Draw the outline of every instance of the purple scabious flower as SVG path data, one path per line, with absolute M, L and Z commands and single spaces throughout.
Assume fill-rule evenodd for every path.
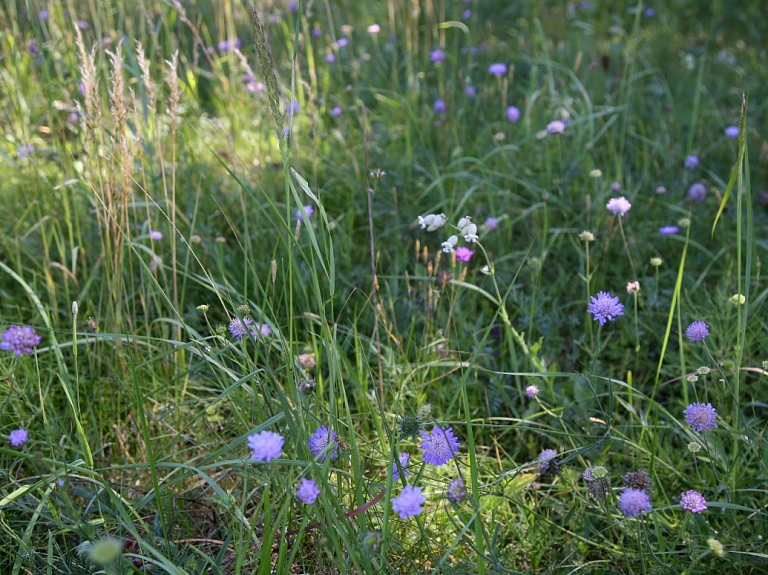
M 529 399 L 533 399 L 539 394 L 540 390 L 537 385 L 530 385 L 525 388 L 524 392 L 526 396 Z
M 17 149 L 18 159 L 25 159 L 29 157 L 34 151 L 34 146 L 31 144 L 27 144 L 18 147 Z
M 446 58 L 445 54 L 442 50 L 436 49 L 430 53 L 430 61 L 434 63 L 439 63 L 443 62 Z
M 48 20 L 49 16 L 49 14 L 48 10 L 41 10 L 38 12 L 38 16 L 40 20 Z
M 296 12 L 298 7 L 297 1 L 295 0 L 290 0 L 288 6 L 289 10 L 292 12 Z
M 334 54 L 332 52 L 328 52 L 325 57 L 325 61 L 329 63 L 331 63 L 335 62 L 336 58 Z
M 642 512 L 650 512 L 652 508 L 650 501 L 650 496 L 644 491 L 637 489 L 629 488 L 625 488 L 622 492 L 619 499 L 619 508 L 627 517 L 635 517 Z
M 399 496 L 392 499 L 392 507 L 402 520 L 420 514 L 423 510 L 421 506 L 425 503 L 426 498 L 422 493 L 422 488 L 409 485 L 404 487 Z
M 680 504 L 683 509 L 692 513 L 699 513 L 707 509 L 707 503 L 703 496 L 698 492 L 694 490 L 688 490 L 690 491 L 683 492 L 680 497 Z
M 154 241 L 159 241 L 163 239 L 163 235 L 162 232 L 155 230 L 150 230 L 149 235 L 150 239 Z
M 565 125 L 564 121 L 556 120 L 551 122 L 547 125 L 546 130 L 547 134 L 553 135 L 560 134 L 564 133 Z
M 623 196 L 619 197 L 610 199 L 608 203 L 606 204 L 606 208 L 615 215 L 623 216 L 631 209 L 631 205 L 629 201 Z
M 349 41 L 347 38 L 346 38 L 343 37 L 338 39 L 337 44 L 338 47 L 344 47 L 348 45 Z
M 437 425 L 435 425 L 431 434 L 421 429 L 421 434 L 422 440 L 419 447 L 425 452 L 422 455 L 423 460 L 428 464 L 436 466 L 441 466 L 447 463 L 457 454 L 460 446 L 459 440 L 455 437 L 451 427 L 445 429 Z
M 446 104 L 444 100 L 440 99 L 439 99 L 435 101 L 433 105 L 433 109 L 436 114 L 444 114 L 446 110 Z
M 739 136 L 740 132 L 740 128 L 737 126 L 728 126 L 725 130 L 725 135 L 730 138 L 736 138 Z
M 486 231 L 491 231 L 497 228 L 499 223 L 499 219 L 490 215 L 485 221 L 483 225 Z
M 8 438 L 12 446 L 18 447 L 24 444 L 28 439 L 28 434 L 27 430 L 23 428 L 18 429 L 14 430 L 9 434 Z
M 463 19 L 467 19 L 471 18 L 472 14 L 472 10 L 470 9 L 466 9 L 462 14 Z
M 595 296 L 591 296 L 591 302 L 588 307 L 588 312 L 592 314 L 595 321 L 598 321 L 602 327 L 608 321 L 613 321 L 617 316 L 622 316 L 624 307 L 618 297 L 614 297 L 610 293 L 601 291 Z
M 466 86 L 465 90 L 465 94 L 469 97 L 471 98 L 475 97 L 477 92 L 475 86 L 474 86 L 470 84 Z
M 543 475 L 557 475 L 560 469 L 558 459 L 558 454 L 556 450 L 552 449 L 546 449 L 541 452 L 537 458 L 539 471 Z
M 468 262 L 474 253 L 474 251 L 462 246 L 455 249 L 456 261 Z
M 718 426 L 716 420 L 717 413 L 715 409 L 710 403 L 706 404 L 700 403 L 692 403 L 683 412 L 687 423 L 697 432 L 705 432 L 714 428 Z
M 518 121 L 520 117 L 520 111 L 517 107 L 513 106 L 509 106 L 506 112 L 506 116 L 509 121 L 514 123 Z
M 13 325 L 2 333 L 2 342 L 0 342 L 0 350 L 13 351 L 16 356 L 20 357 L 25 354 L 30 355 L 34 352 L 34 348 L 41 342 L 42 338 L 32 327 Z
M 684 163 L 685 167 L 689 169 L 693 169 L 700 164 L 700 160 L 698 156 L 692 154 L 687 156 Z
M 272 332 L 270 327 L 266 324 L 253 323 L 254 324 L 251 330 L 251 334 L 255 340 L 261 337 L 266 337 L 270 336 Z
M 27 47 L 28 52 L 34 55 L 38 55 L 38 48 L 37 39 L 33 38 L 29 40 Z
M 296 220 L 301 221 L 305 219 L 302 210 L 306 213 L 306 218 L 311 218 L 314 213 L 314 207 L 311 205 L 305 205 L 302 209 L 298 209 L 296 212 Z
M 284 442 L 283 436 L 278 433 L 267 430 L 266 430 L 248 436 L 248 445 L 252 452 L 251 460 L 267 463 L 281 455 Z
M 703 341 L 709 334 L 709 330 L 707 324 L 703 321 L 693 321 L 687 328 L 685 332 L 687 338 L 693 343 L 698 343 Z
M 313 504 L 321 492 L 316 482 L 312 479 L 303 478 L 301 481 L 296 493 L 297 498 L 307 505 Z
M 507 73 L 507 66 L 503 63 L 494 63 L 489 66 L 488 71 L 495 76 L 499 77 Z
M 297 100 L 293 100 L 292 102 L 286 105 L 286 114 L 288 115 L 292 115 L 298 112 L 300 108 L 300 104 Z
M 654 16 L 656 12 L 654 8 L 650 7 L 648 8 L 646 8 L 644 12 L 644 16 L 650 18 Z
M 402 470 L 402 477 L 407 479 L 408 475 L 407 465 L 409 461 L 410 455 L 409 453 L 400 453 L 398 456 L 399 463 Z M 392 473 L 393 481 L 398 481 L 401 476 L 398 467 L 397 463 L 393 463 L 392 469 Z
M 228 328 L 233 339 L 238 340 L 242 339 L 252 328 L 254 323 L 252 319 L 247 317 L 241 318 L 236 317 L 232 319 Z
M 707 191 L 706 187 L 701 182 L 696 182 L 689 187 L 688 193 L 688 197 L 695 202 L 699 202 L 703 201 L 706 195 Z
M 324 461 L 328 455 L 326 452 L 328 446 L 333 443 L 333 448 L 330 452 L 331 459 L 338 459 L 338 452 L 337 433 L 326 426 L 321 426 L 309 437 L 309 447 L 314 457 L 321 455 L 320 461 Z
M 664 226 L 660 228 L 659 229 L 659 233 L 662 235 L 673 235 L 679 233 L 680 229 L 678 226 L 670 225 L 668 226 Z
M 590 482 L 594 481 L 595 479 L 592 474 L 592 466 L 586 467 L 582 474 L 582 477 L 585 481 Z
M 466 497 L 466 488 L 464 480 L 460 477 L 458 477 L 450 482 L 446 493 L 446 497 L 453 503 L 458 503 Z
M 331 117 L 336 118 L 337 118 L 342 115 L 343 111 L 341 107 L 340 106 L 336 106 L 331 109 L 330 113 Z

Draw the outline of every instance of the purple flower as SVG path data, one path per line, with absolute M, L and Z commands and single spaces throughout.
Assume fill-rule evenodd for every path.
M 84 82 L 80 82 L 78 85 L 78 91 L 81 95 L 85 95 L 86 90 Z
M 736 138 L 739 136 L 740 132 L 740 128 L 737 126 L 730 126 L 725 129 L 725 135 L 730 138 Z
M 474 86 L 470 84 L 466 86 L 465 90 L 465 94 L 469 97 L 471 98 L 475 97 L 477 92 L 475 86 Z
M 296 0 L 290 0 L 288 4 L 288 7 L 291 12 L 296 12 L 298 7 L 297 2 Z
M 49 12 L 46 10 L 41 10 L 38 12 L 38 16 L 40 20 L 47 20 L 49 17 Z
M 34 151 L 34 147 L 31 143 L 26 145 L 22 145 L 17 148 L 17 152 L 19 159 L 25 159 L 29 157 Z
M 664 226 L 660 228 L 659 229 L 659 233 L 663 235 L 673 235 L 679 233 L 680 229 L 678 226 L 668 225 L 669 226 Z
M 592 474 L 592 466 L 586 467 L 582 474 L 582 477 L 585 481 L 590 482 L 594 481 L 595 479 Z
M 311 32 L 311 36 L 313 37 L 317 37 L 321 36 L 322 32 L 322 30 L 318 27 L 314 27 Z
M 462 14 L 463 19 L 467 19 L 471 18 L 472 14 L 472 10 L 470 9 L 466 9 Z
M 18 447 L 24 444 L 28 439 L 28 434 L 27 429 L 21 428 L 13 431 L 9 434 L 8 438 L 12 446 Z
M 694 490 L 688 490 L 690 491 L 683 492 L 680 497 L 680 504 L 683 509 L 692 513 L 699 513 L 707 509 L 706 501 L 700 493 Z
M 687 328 L 685 333 L 689 340 L 693 343 L 698 343 L 703 341 L 709 334 L 708 326 L 705 322 L 701 321 L 693 321 Z
M 403 472 L 402 477 L 407 479 L 408 475 L 408 471 L 406 467 L 409 461 L 410 455 L 409 453 L 402 453 L 398 455 L 399 464 Z M 400 472 L 397 463 L 393 463 L 392 470 L 392 475 L 393 481 L 398 481 L 400 478 Z
M 312 455 L 316 457 L 321 454 L 320 461 L 325 461 L 328 454 L 325 449 L 331 444 L 334 446 L 330 453 L 331 460 L 338 457 L 338 452 L 337 433 L 326 426 L 321 426 L 315 430 L 309 440 L 309 447 Z
M 546 132 L 551 135 L 560 134 L 564 133 L 565 126 L 565 122 L 558 120 L 556 120 L 551 122 L 547 125 Z
M 651 18 L 652 17 L 655 15 L 655 9 L 650 7 L 648 8 L 646 8 L 644 12 L 645 17 Z
M 421 506 L 425 503 L 426 498 L 422 493 L 422 488 L 409 485 L 404 487 L 399 496 L 392 499 L 392 507 L 402 520 L 420 514 L 423 510 Z
M 435 425 L 431 434 L 421 429 L 421 434 L 422 440 L 419 447 L 425 452 L 421 456 L 426 463 L 436 466 L 441 466 L 447 463 L 457 454 L 460 446 L 459 440 L 455 437 L 451 427 L 445 429 L 437 425 Z
M 616 181 L 615 181 L 611 183 L 610 187 L 613 192 L 617 192 L 621 190 L 622 186 L 620 182 Z
M 527 398 L 532 399 L 538 395 L 539 391 L 540 391 L 538 387 L 534 385 L 530 385 L 525 388 L 525 394 Z
M 491 216 L 489 216 L 485 221 L 483 225 L 486 231 L 491 231 L 497 228 L 499 223 L 499 222 L 498 218 Z
M 684 164 L 686 168 L 691 169 L 692 169 L 698 166 L 700 162 L 698 156 L 691 154 L 686 157 Z
M 253 320 L 247 317 L 241 318 L 234 317 L 231 321 L 228 329 L 229 329 L 231 335 L 235 340 L 239 340 L 243 338 L 253 326 Z
M 290 115 L 294 114 L 298 112 L 300 108 L 300 105 L 298 101 L 294 100 L 291 103 L 287 104 L 286 109 L 286 115 Z
M 474 253 L 474 251 L 462 246 L 455 249 L 456 261 L 468 262 Z
M 598 321 L 602 327 L 607 321 L 613 321 L 615 317 L 622 316 L 624 307 L 618 297 L 614 297 L 610 293 L 601 291 L 595 296 L 591 296 L 591 302 L 588 307 L 588 312 L 592 314 L 595 321 Z
M 31 38 L 33 39 L 30 39 L 27 46 L 28 52 L 34 55 L 38 55 L 38 46 L 37 41 L 35 38 Z
M 242 43 L 240 39 L 237 38 L 233 41 L 221 41 L 218 45 L 218 50 L 221 52 L 228 52 L 240 47 Z
M 507 66 L 503 63 L 494 63 L 489 66 L 488 71 L 495 76 L 499 77 L 507 73 Z
M 506 116 L 509 121 L 514 123 L 518 121 L 520 117 L 520 111 L 517 107 L 513 106 L 509 106 L 506 112 Z
M 251 330 L 251 334 L 254 339 L 258 339 L 262 336 L 267 337 L 272 333 L 270 328 L 267 324 L 263 324 L 255 323 Z
M 546 475 L 556 475 L 559 471 L 559 465 L 557 457 L 558 455 L 557 451 L 553 449 L 546 449 L 541 452 L 537 458 L 540 473 Z
M 615 215 L 623 216 L 630 210 L 631 206 L 630 202 L 623 196 L 619 197 L 610 199 L 608 203 L 606 204 L 606 208 Z
M 333 63 L 336 59 L 335 55 L 331 52 L 328 52 L 325 57 L 326 62 L 331 63 Z
M 644 491 L 637 489 L 629 488 L 625 488 L 622 492 L 619 499 L 619 508 L 627 517 L 635 517 L 642 512 L 650 512 L 652 508 L 649 495 Z
M 159 241 L 163 239 L 163 235 L 161 231 L 151 230 L 149 233 L 149 237 L 154 241 Z
M 296 493 L 298 499 L 308 505 L 313 504 L 321 492 L 316 482 L 312 479 L 303 478 L 301 481 Z
M 691 200 L 699 202 L 703 201 L 706 195 L 707 189 L 702 183 L 698 182 L 691 185 L 688 191 L 688 196 Z
M 32 327 L 13 325 L 2 333 L 2 342 L 0 342 L 0 350 L 13 351 L 19 357 L 25 354 L 31 355 L 36 347 L 40 343 L 42 338 Z
M 335 107 L 331 109 L 330 114 L 333 118 L 338 118 L 343 112 L 342 108 L 339 106 L 335 106 Z
M 446 493 L 446 497 L 453 503 L 459 503 L 462 499 L 466 497 L 466 490 L 464 481 L 460 476 L 450 482 Z
M 441 49 L 437 49 L 430 52 L 430 61 L 434 63 L 440 63 L 444 61 L 446 57 L 445 53 Z
M 697 432 L 704 432 L 713 429 L 717 426 L 716 418 L 717 414 L 715 409 L 710 403 L 706 404 L 700 403 L 692 403 L 683 412 L 687 423 Z
M 79 28 L 82 30 L 88 29 L 89 27 L 89 23 L 83 20 L 78 20 L 77 23 L 78 28 Z
M 248 445 L 252 450 L 251 460 L 267 463 L 281 455 L 284 442 L 283 436 L 278 433 L 267 430 L 266 430 L 248 436 Z
M 337 44 L 338 47 L 343 47 L 347 46 L 349 42 L 347 38 L 346 38 L 343 37 L 338 39 Z
M 314 207 L 311 205 L 306 205 L 296 211 L 296 221 L 300 221 L 305 219 L 303 212 L 302 214 L 302 209 L 306 214 L 306 218 L 311 218 L 314 213 Z
M 433 105 L 433 109 L 436 114 L 444 114 L 446 110 L 446 105 L 444 101 L 445 100 L 439 99 L 435 101 Z

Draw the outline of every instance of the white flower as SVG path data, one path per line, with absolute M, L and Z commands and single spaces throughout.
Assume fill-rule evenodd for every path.
M 452 253 L 458 241 L 458 237 L 455 235 L 453 235 L 448 238 L 448 240 L 442 243 L 443 252 L 448 253 Z
M 459 220 L 457 228 L 458 227 L 461 234 L 467 242 L 473 242 L 478 239 L 477 232 L 477 228 L 476 224 L 472 223 L 470 216 L 465 216 Z
M 418 222 L 422 229 L 426 228 L 428 232 L 434 231 L 442 226 L 446 223 L 447 219 L 445 214 L 431 214 L 423 217 L 421 216 L 418 217 Z

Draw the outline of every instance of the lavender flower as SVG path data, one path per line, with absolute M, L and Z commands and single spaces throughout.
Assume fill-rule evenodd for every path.
M 619 197 L 610 199 L 608 203 L 606 204 L 606 208 L 615 215 L 623 216 L 630 210 L 631 206 L 630 202 L 623 196 Z
M 466 9 L 462 14 L 463 19 L 469 19 L 472 15 L 472 10 L 470 9 Z
M 248 317 L 240 318 L 236 317 L 232 319 L 228 328 L 233 339 L 238 340 L 242 339 L 249 331 L 252 327 L 254 323 L 252 319 Z
M 296 493 L 297 498 L 307 505 L 313 504 L 321 492 L 316 482 L 312 479 L 303 478 L 301 481 Z
M 326 451 L 328 446 L 332 444 L 333 448 L 330 452 L 331 459 L 338 459 L 338 452 L 337 433 L 326 426 L 321 426 L 315 430 L 309 440 L 309 446 L 310 450 L 315 457 L 321 454 L 320 461 L 324 461 L 328 455 Z
M 439 99 L 435 101 L 433 105 L 433 109 L 436 114 L 443 114 L 445 113 L 447 108 L 446 105 L 445 101 L 441 99 Z
M 613 321 L 617 316 L 622 316 L 624 307 L 618 297 L 614 297 L 610 293 L 601 291 L 596 296 L 591 296 L 591 302 L 588 307 L 588 312 L 592 314 L 595 320 L 602 326 L 608 321 Z
M 34 151 L 34 147 L 31 143 L 26 145 L 18 146 L 17 150 L 18 158 L 21 159 L 25 159 L 29 157 Z
M 434 63 L 440 63 L 444 61 L 446 57 L 445 53 L 439 49 L 430 52 L 430 61 Z
M 38 12 L 38 16 L 40 20 L 46 20 L 49 18 L 49 14 L 48 10 L 41 10 Z
M 491 216 L 489 216 L 485 221 L 483 225 L 484 229 L 487 231 L 491 231 L 497 228 L 499 223 L 499 222 L 498 218 Z
M 700 202 L 704 200 L 707 192 L 707 190 L 703 183 L 698 182 L 691 185 L 688 191 L 688 197 L 692 200 L 696 202 Z
M 392 499 L 392 507 L 402 520 L 420 514 L 423 510 L 421 506 L 425 503 L 426 498 L 422 493 L 422 488 L 409 485 L 404 487 L 399 496 Z
M 35 55 L 39 54 L 38 53 L 38 48 L 37 39 L 33 38 L 29 40 L 27 47 L 29 53 Z
M 159 241 L 163 239 L 163 236 L 162 232 L 154 230 L 150 230 L 149 235 L 150 239 L 154 241 Z
M 330 113 L 331 117 L 336 118 L 338 118 L 343 112 L 342 108 L 339 106 L 335 106 L 335 107 L 331 109 Z
M 701 403 L 692 403 L 683 412 L 687 423 L 697 432 L 704 432 L 715 428 L 717 425 L 716 419 L 717 413 L 710 403 L 705 404 Z
M 683 509 L 692 513 L 699 513 L 707 509 L 706 501 L 700 493 L 694 490 L 689 490 L 681 494 L 680 504 Z
M 263 430 L 248 437 L 248 445 L 252 450 L 251 460 L 267 463 L 281 455 L 284 442 L 283 436 L 278 433 L 267 430 Z
M 687 328 L 685 333 L 688 339 L 693 343 L 698 343 L 703 341 L 709 334 L 709 330 L 707 324 L 703 321 L 693 321 Z
M 736 138 L 739 136 L 740 132 L 740 128 L 737 126 L 730 126 L 725 129 L 725 135 L 730 138 Z
M 686 157 L 684 164 L 686 168 L 691 169 L 692 169 L 698 166 L 700 162 L 698 156 L 694 155 L 690 155 Z
M 635 517 L 642 512 L 650 512 L 652 508 L 649 495 L 644 491 L 637 489 L 629 488 L 625 488 L 622 492 L 619 499 L 619 508 L 627 517 Z
M 343 37 L 338 39 L 337 44 L 338 47 L 343 47 L 347 46 L 349 42 L 347 38 L 346 38 Z
M 507 109 L 506 114 L 508 120 L 514 123 L 518 121 L 520 117 L 520 111 L 517 107 L 513 106 L 509 106 Z
M 539 465 L 539 470 L 542 475 L 557 475 L 559 472 L 559 464 L 556 450 L 552 449 L 546 449 L 541 452 L 537 458 Z
M 20 357 L 25 354 L 31 355 L 36 347 L 41 341 L 42 337 L 36 333 L 33 327 L 13 325 L 2 333 L 2 342 L 0 342 L 0 350 L 13 351 L 16 356 Z
M 367 32 L 370 34 L 375 35 L 379 33 L 380 33 L 381 29 L 380 25 L 376 23 L 372 24 L 367 27 Z
M 468 262 L 474 253 L 474 251 L 462 246 L 455 249 L 455 255 L 457 261 Z
M 455 456 L 459 449 L 460 445 L 459 440 L 455 437 L 451 427 L 445 429 L 437 425 L 435 425 L 431 434 L 421 429 L 421 434 L 422 440 L 419 447 L 424 451 L 422 458 L 426 463 L 437 466 L 441 466 L 447 463 Z
M 325 56 L 325 61 L 329 63 L 331 63 L 335 62 L 336 58 L 333 52 L 328 52 Z
M 492 74 L 498 77 L 503 75 L 507 73 L 507 66 L 502 63 L 495 63 L 490 65 L 488 71 Z
M 475 86 L 474 86 L 470 84 L 466 86 L 465 90 L 465 94 L 469 97 L 471 98 L 475 97 L 477 92 Z
M 680 228 L 677 226 L 671 225 L 667 225 L 669 226 L 664 226 L 660 228 L 659 229 L 659 233 L 662 235 L 672 235 L 676 234 L 680 232 Z
M 450 482 L 446 493 L 446 497 L 453 503 L 459 503 L 462 499 L 466 497 L 466 489 L 464 480 L 460 477 L 458 477 Z
M 538 387 L 534 385 L 530 385 L 525 388 L 525 394 L 527 398 L 532 399 L 538 395 L 539 391 L 540 391 Z
M 305 219 L 304 215 L 305 212 L 307 219 L 312 217 L 314 213 L 314 207 L 311 205 L 306 205 L 302 208 L 297 210 L 296 213 L 296 220 L 301 221 Z M 304 213 L 302 213 L 302 209 L 303 211 Z
M 546 133 L 552 135 L 560 134 L 564 133 L 565 125 L 564 121 L 556 120 L 548 124 L 546 129 Z
M 406 467 L 409 461 L 410 455 L 409 453 L 402 453 L 398 455 L 399 464 L 402 469 L 402 477 L 407 479 L 408 475 L 408 471 Z M 398 481 L 400 478 L 400 472 L 397 463 L 393 463 L 392 470 L 393 481 Z
M 18 429 L 14 430 L 9 434 L 8 438 L 12 446 L 18 447 L 24 444 L 28 439 L 28 434 L 27 430 L 23 428 Z

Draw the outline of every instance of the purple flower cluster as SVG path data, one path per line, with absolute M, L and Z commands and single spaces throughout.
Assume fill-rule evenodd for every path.
M 421 429 L 422 440 L 419 447 L 423 452 L 422 457 L 425 463 L 437 466 L 442 466 L 449 462 L 457 453 L 460 447 L 459 440 L 455 437 L 451 427 L 445 429 L 437 425 L 435 425 L 431 434 Z
M 36 333 L 33 327 L 13 325 L 2 333 L 2 342 L 0 342 L 0 350 L 12 351 L 19 357 L 25 354 L 30 355 L 34 352 L 34 348 L 41 342 L 42 337 Z

